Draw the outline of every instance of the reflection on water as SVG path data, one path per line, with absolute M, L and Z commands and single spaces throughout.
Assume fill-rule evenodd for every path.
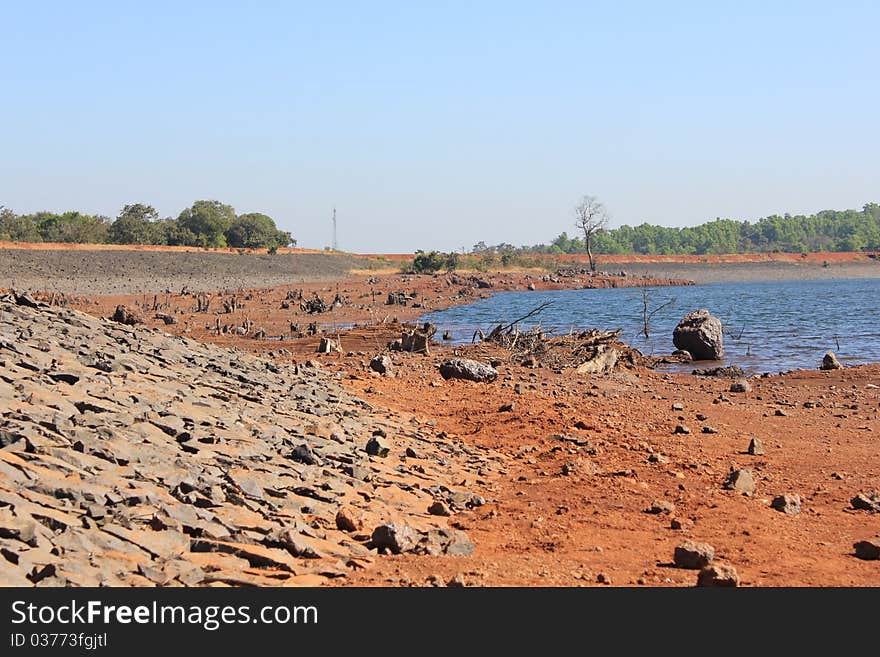
M 486 331 L 498 323 L 512 321 L 546 300 L 554 304 L 537 318 L 528 319 L 523 328 L 533 326 L 539 320 L 542 326 L 557 333 L 593 328 L 622 330 L 622 339 L 647 354 L 666 355 L 673 350 L 672 333 L 679 320 L 687 313 L 698 308 L 707 308 L 725 324 L 725 364 L 735 364 L 750 372 L 775 372 L 799 368 L 816 368 L 826 350 L 833 350 L 845 365 L 880 361 L 880 279 L 785 281 L 710 284 L 701 286 L 650 288 L 649 293 L 649 312 L 671 301 L 669 305 L 657 312 L 650 320 L 650 336 L 647 340 L 642 333 L 643 312 L 642 289 L 634 288 L 532 292 L 502 292 L 472 304 L 427 314 L 419 321 L 431 321 L 438 326 L 438 334 L 448 329 L 457 343 L 470 342 L 476 328 Z

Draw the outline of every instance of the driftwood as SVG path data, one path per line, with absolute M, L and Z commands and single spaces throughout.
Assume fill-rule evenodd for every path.
M 522 321 L 537 315 L 550 306 L 552 302 L 545 302 L 523 315 L 510 322 L 499 324 L 486 335 L 481 330 L 475 331 L 472 342 L 478 337 L 485 343 L 491 343 L 501 346 L 509 352 L 511 361 L 531 365 L 542 364 L 555 369 L 575 367 L 584 373 L 610 372 L 614 367 L 622 351 L 629 348 L 619 344 L 620 330 L 604 331 L 590 330 L 557 337 L 544 330 L 540 324 L 524 332 L 519 330 L 518 326 Z

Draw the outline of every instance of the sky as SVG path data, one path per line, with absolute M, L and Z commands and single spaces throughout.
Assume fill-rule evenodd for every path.
M 411 252 L 416 249 L 462 250 L 478 242 L 525 244 L 548 242 L 563 231 L 574 234 L 573 207 L 584 194 L 599 196 L 609 210 L 612 224 L 693 225 L 719 217 L 753 220 L 771 214 L 854 208 L 880 199 L 880 38 L 880 3 L 872 2 L 498 2 L 100 2 L 0 2 L 0 203 L 18 212 L 78 210 L 115 217 L 125 203 L 148 202 L 164 216 L 174 216 L 197 199 L 217 199 L 243 212 L 265 212 L 307 248 L 332 244 L 331 208 L 337 209 L 339 248 L 354 252 Z

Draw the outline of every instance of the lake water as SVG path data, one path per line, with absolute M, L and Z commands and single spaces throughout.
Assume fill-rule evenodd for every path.
M 540 316 L 524 321 L 523 329 L 538 323 L 558 334 L 590 328 L 622 330 L 621 339 L 645 353 L 660 356 L 673 352 L 672 333 L 679 320 L 690 311 L 705 307 L 726 325 L 724 365 L 738 365 L 750 373 L 785 371 L 798 368 L 816 368 L 825 352 L 832 349 L 844 364 L 880 362 L 880 279 L 826 280 L 719 283 L 695 286 L 649 288 L 649 312 L 667 302 L 672 302 L 651 318 L 649 339 L 642 334 L 642 288 L 627 288 L 533 292 L 501 292 L 472 304 L 430 313 L 420 319 L 438 325 L 438 336 L 448 329 L 457 343 L 469 343 L 476 329 L 482 329 L 486 333 L 499 323 L 512 321 L 545 301 L 553 302 Z

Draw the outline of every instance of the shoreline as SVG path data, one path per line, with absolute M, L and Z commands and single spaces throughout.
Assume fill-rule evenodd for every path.
M 393 460 L 382 461 L 382 477 L 408 487 L 406 508 L 396 505 L 397 491 L 378 481 L 363 491 L 382 511 L 368 518 L 374 525 L 394 518 L 417 527 L 438 526 L 465 532 L 476 547 L 469 556 L 365 553 L 360 565 L 339 570 L 330 581 L 307 578 L 304 582 L 334 586 L 433 586 L 453 580 L 471 586 L 693 586 L 697 572 L 672 566 L 673 550 L 686 539 L 711 544 L 717 560 L 734 566 L 743 586 L 880 586 L 876 565 L 853 557 L 852 544 L 870 537 L 870 512 L 853 509 L 851 499 L 875 488 L 880 462 L 875 446 L 880 417 L 880 365 L 866 365 L 830 372 L 802 370 L 750 379 L 750 392 L 731 392 L 731 380 L 657 371 L 623 361 L 609 374 L 578 374 L 574 367 L 528 366 L 494 343 L 454 346 L 432 344 L 430 355 L 389 351 L 387 343 L 401 335 L 402 323 L 445 304 L 458 305 L 500 290 L 584 285 L 576 276 L 554 283 L 534 273 L 478 275 L 490 288 L 460 274 L 435 276 L 365 275 L 211 295 L 209 312 L 196 312 L 197 292 L 53 298 L 55 302 L 106 317 L 122 302 L 145 318 L 146 336 L 178 335 L 232 350 L 216 353 L 220 362 L 236 364 L 242 351 L 257 356 L 251 369 L 275 386 L 309 371 L 340 386 L 374 416 L 394 418 Z M 441 378 L 438 365 L 450 355 L 497 363 L 498 378 L 489 384 Z M 452 508 L 449 516 L 429 514 L 421 501 L 440 485 L 481 497 L 481 504 Z M 351 330 L 281 341 L 254 338 L 259 328 L 267 334 L 325 320 L 359 323 Z M 309 315 L 287 296 L 302 289 L 305 301 L 315 292 L 328 302 L 338 293 L 345 304 L 328 312 Z M 246 397 L 226 399 L 223 412 L 244 417 L 256 399 L 267 414 L 276 402 L 255 390 Z M 724 488 L 731 470 L 749 470 L 755 487 L 745 493 Z M 798 514 L 782 514 L 770 505 L 779 495 L 798 495 Z M 499 454 L 495 467 L 459 467 L 475 455 Z M 391 360 L 389 376 L 372 371 L 369 361 L 378 354 Z M 322 337 L 341 340 L 340 351 L 316 353 Z M 249 325 L 248 336 L 216 331 L 217 319 L 225 326 Z M 434 464 L 423 460 L 425 451 L 455 445 Z M 403 291 L 411 297 L 406 306 L 386 304 L 388 294 Z M 231 313 L 217 312 L 233 297 L 240 303 Z M 761 439 L 762 453 L 749 453 L 751 438 Z M 269 374 L 274 366 L 290 378 L 277 381 Z M 171 316 L 177 323 L 166 325 L 156 314 Z M 64 392 L 78 388 L 59 383 Z M 315 378 L 319 395 L 327 394 Z M 42 397 L 52 400 L 52 387 Z

